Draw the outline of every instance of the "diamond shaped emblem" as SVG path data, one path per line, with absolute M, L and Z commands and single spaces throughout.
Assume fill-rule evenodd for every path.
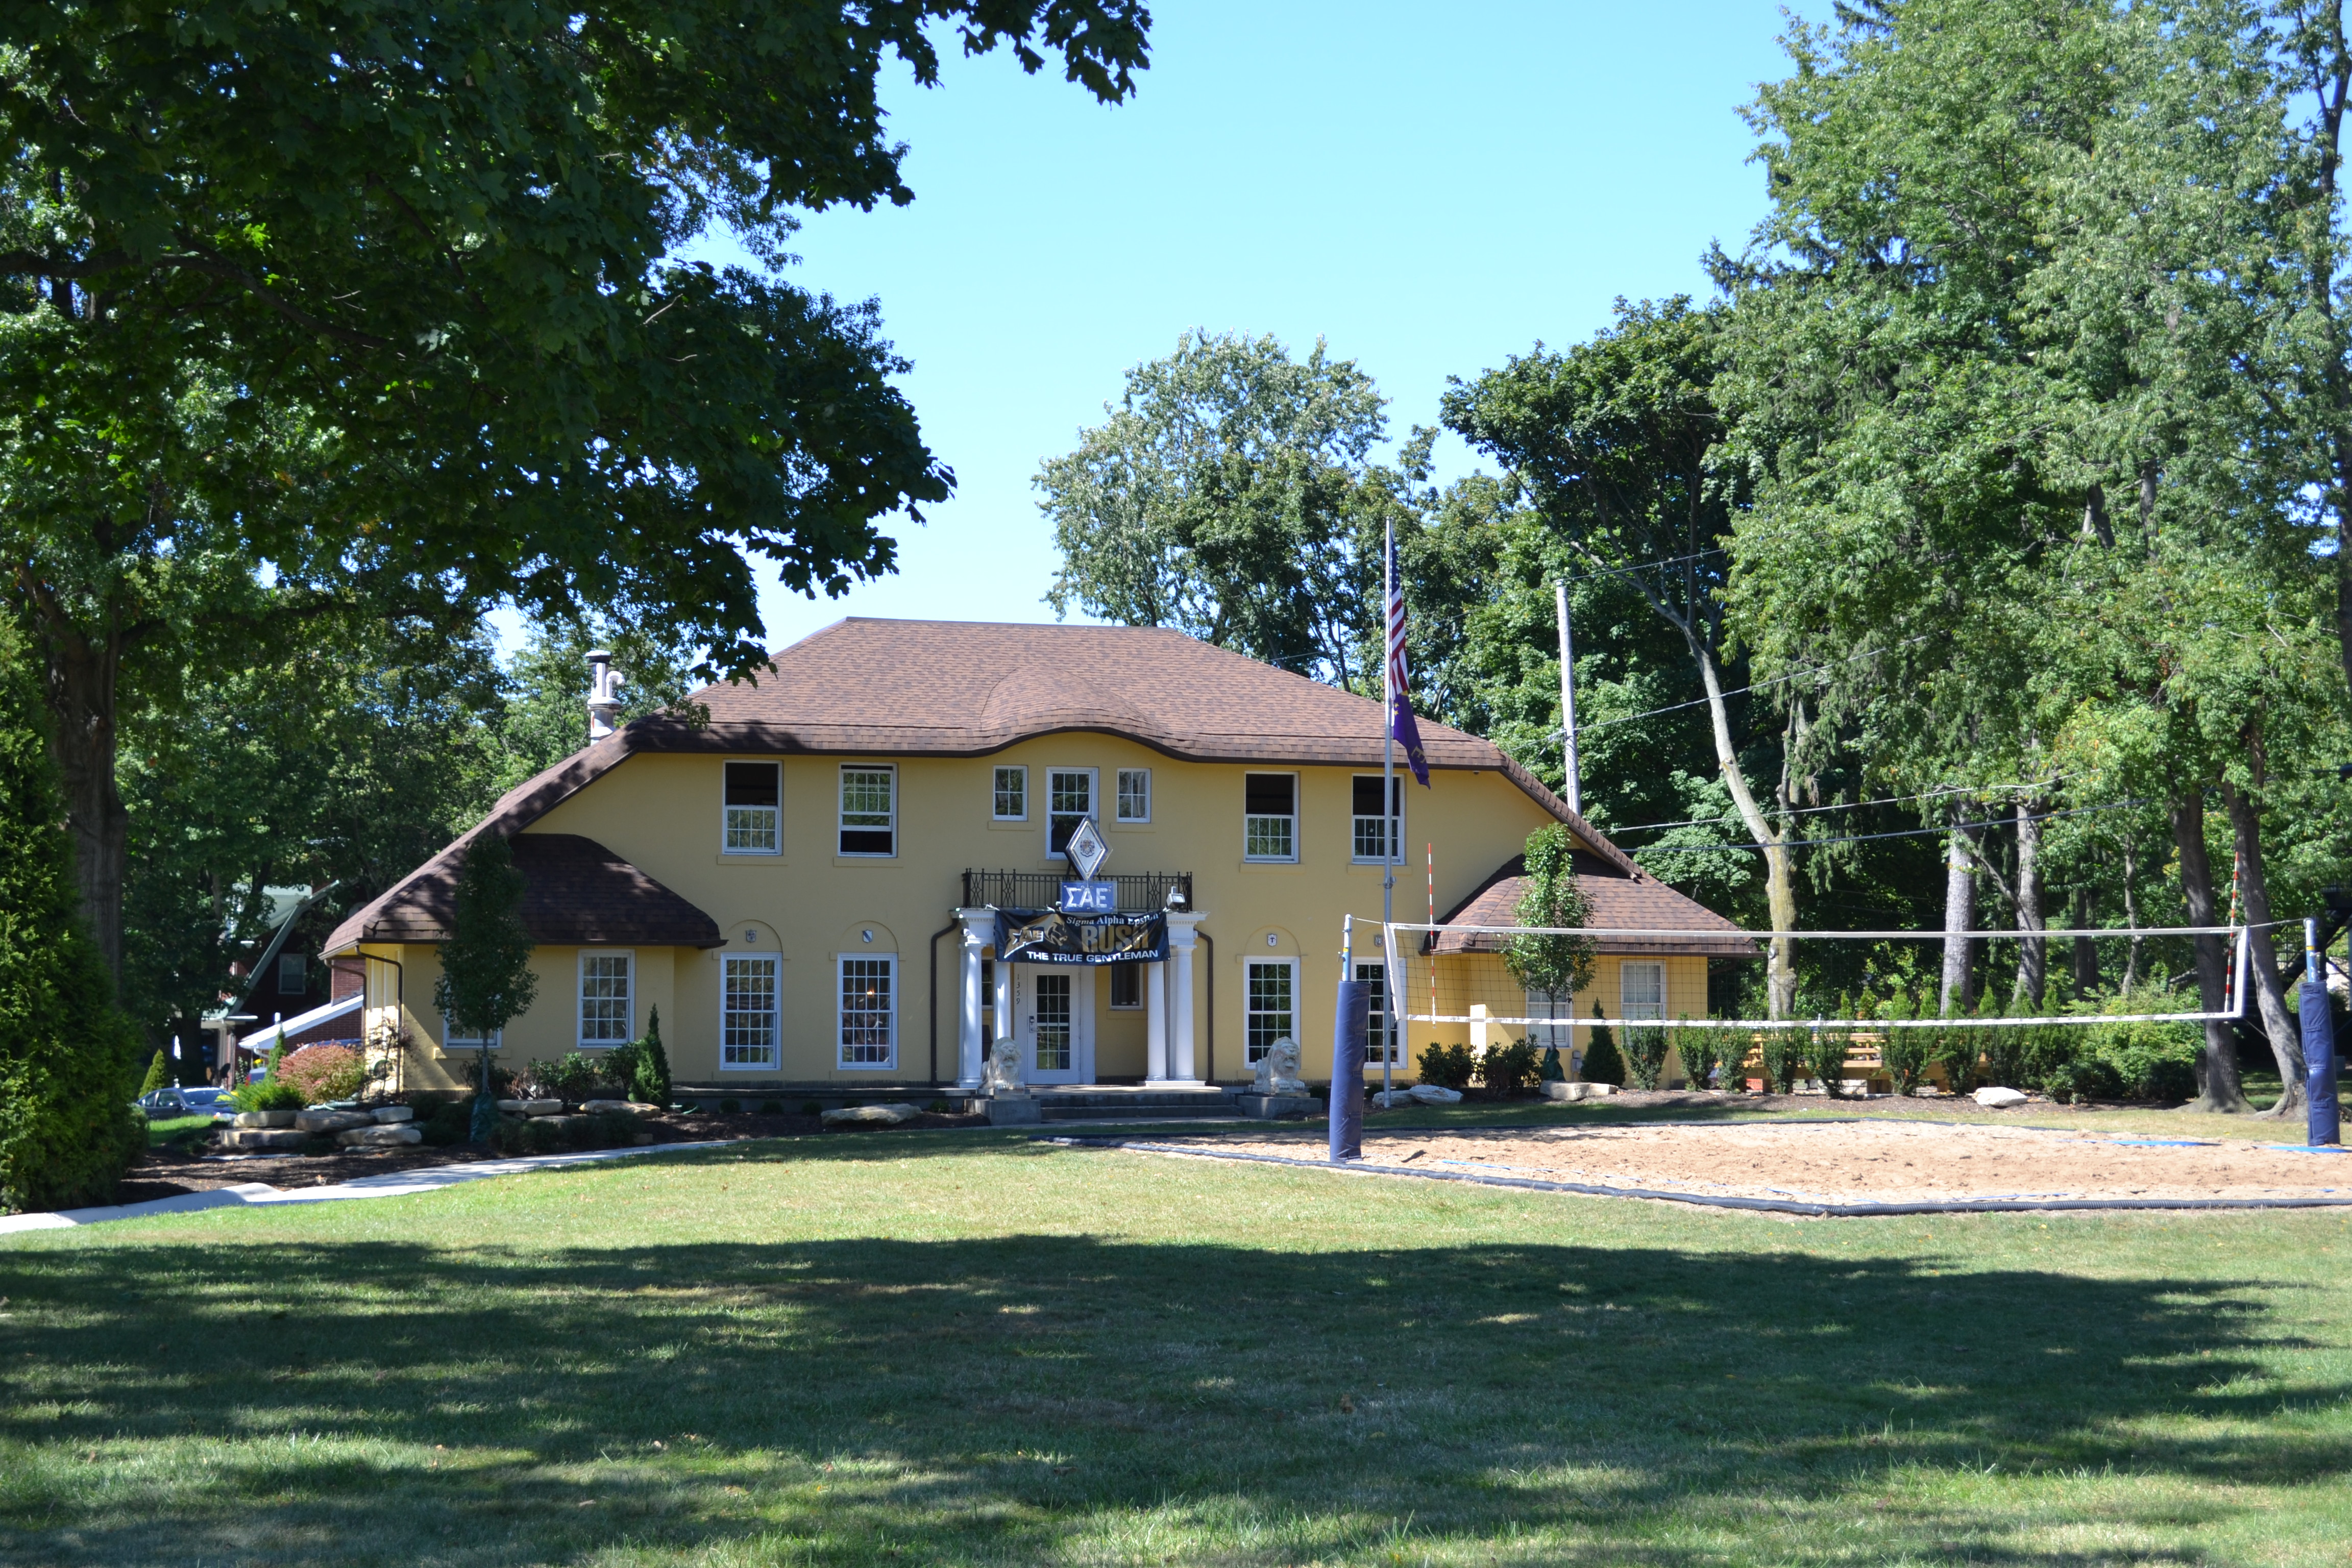
M 1100 834 L 1092 816 L 1081 820 L 1067 840 L 1065 852 L 1080 879 L 1092 879 L 1109 854 L 1109 847 Z

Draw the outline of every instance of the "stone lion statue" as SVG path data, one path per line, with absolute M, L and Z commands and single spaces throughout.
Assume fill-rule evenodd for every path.
M 1285 1036 L 1274 1041 L 1257 1065 L 1254 1092 L 1263 1095 L 1303 1095 L 1308 1091 L 1300 1077 L 1301 1051 L 1296 1041 Z
M 1023 1053 L 1018 1039 L 1006 1037 L 994 1040 L 985 1064 L 983 1088 L 992 1095 L 1021 1092 L 1021 1084 Z

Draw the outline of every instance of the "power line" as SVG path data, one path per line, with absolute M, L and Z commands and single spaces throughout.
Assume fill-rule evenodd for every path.
M 1725 691 L 1720 695 L 1727 697 L 1767 689 L 1833 668 L 1929 639 L 1933 634 L 1923 634 L 1882 650 L 1875 649 L 1768 680 Z M 1631 715 L 1624 715 L 1580 726 L 1580 733 L 1704 705 L 1712 700 L 1702 698 Z M 1554 731 L 1546 739 L 1559 739 L 1561 731 Z
M 1569 584 L 1636 574 L 1649 569 L 1727 553 L 1721 546 L 1707 549 L 1684 555 L 1634 563 L 1624 567 L 1594 571 L 1572 577 L 1563 577 L 1560 581 Z
M 1794 848 L 1927 836 L 1942 836 L 1954 830 L 1953 826 L 1937 827 L 1848 836 L 1831 838 L 1792 839 L 1778 846 L 1759 843 L 1648 847 L 1628 851 L 1633 855 L 1653 854 L 1694 853 L 1710 851 L 1761 851 L 1775 847 Z M 2137 799 L 2042 814 L 2041 821 L 2147 805 Z M 1953 826 L 1963 828 L 1981 828 L 1996 825 L 1992 821 Z
M 1791 809 L 1780 815 L 1798 816 L 1948 797 L 1958 795 L 1971 795 L 1994 791 L 2038 790 L 2051 787 L 2058 779 L 2042 782 L 1954 787 L 1908 795 Z M 1630 826 L 1623 827 L 1604 829 L 1612 838 L 1621 834 L 1695 826 L 1706 826 L 1739 820 L 1736 813 L 1704 818 Z

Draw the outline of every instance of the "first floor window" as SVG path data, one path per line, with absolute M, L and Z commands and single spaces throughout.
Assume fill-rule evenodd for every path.
M 993 771 L 992 817 L 1001 821 L 1025 821 L 1028 816 L 1026 793 L 1027 770 L 1024 765 L 996 766 Z
M 480 1049 L 486 1043 L 491 1050 L 500 1049 L 502 1031 L 492 1031 L 486 1040 L 481 1034 L 466 1032 L 446 1014 L 443 1015 L 444 1026 L 444 1049 Z
M 1286 1037 L 1297 1040 L 1293 962 L 1288 960 L 1251 961 L 1246 967 L 1245 1064 L 1255 1068 L 1276 1040 Z
M 1355 978 L 1368 984 L 1370 998 L 1365 1061 L 1373 1068 L 1381 1065 L 1384 1051 L 1391 1065 L 1402 1062 L 1401 1042 L 1391 1040 L 1384 963 L 1359 963 L 1354 967 Z
M 1663 1020 L 1665 1016 L 1664 965 L 1663 962 L 1627 962 L 1621 963 L 1621 1018 L 1631 1020 Z
M 1114 1009 L 1137 1009 L 1142 1007 L 1142 965 L 1138 963 L 1119 963 L 1110 966 L 1110 1006 Z
M 628 953 L 590 952 L 581 955 L 580 1043 L 584 1047 L 607 1047 L 624 1044 L 633 1037 L 633 955 Z
M 775 1068 L 778 1058 L 780 959 L 773 955 L 724 956 L 723 962 L 721 1068 L 734 1069 Z
M 1297 857 L 1296 774 L 1286 773 L 1251 773 L 1245 774 L 1244 857 L 1254 860 L 1295 860 Z
M 1151 774 L 1150 769 L 1119 769 L 1118 774 L 1117 820 L 1125 823 L 1149 823 L 1151 816 Z
M 1352 779 L 1352 858 L 1357 861 L 1402 860 L 1401 823 L 1402 809 L 1403 775 L 1390 777 L 1390 808 L 1384 815 L 1381 805 L 1383 774 L 1357 774 Z
M 844 957 L 839 960 L 839 1064 L 845 1068 L 889 1068 L 895 1058 L 895 955 Z
M 781 764 L 772 762 L 728 762 L 724 767 L 724 795 L 723 852 L 733 854 L 774 854 L 780 852 Z
M 1527 1016 L 1533 1019 L 1559 1021 L 1537 1023 L 1529 1028 L 1529 1042 L 1539 1050 L 1555 1047 L 1566 1052 L 1570 1051 L 1573 1044 L 1572 999 L 1567 993 L 1555 994 L 1530 990 L 1527 994 Z
M 887 766 L 845 766 L 841 770 L 839 853 L 845 856 L 895 856 L 895 768 Z

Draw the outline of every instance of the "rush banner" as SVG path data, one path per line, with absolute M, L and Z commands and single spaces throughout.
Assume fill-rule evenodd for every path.
M 1045 964 L 1098 964 L 1164 961 L 1166 954 L 1166 919 L 1163 913 L 1137 916 L 1081 917 L 1051 910 L 998 910 L 994 942 L 998 961 Z

